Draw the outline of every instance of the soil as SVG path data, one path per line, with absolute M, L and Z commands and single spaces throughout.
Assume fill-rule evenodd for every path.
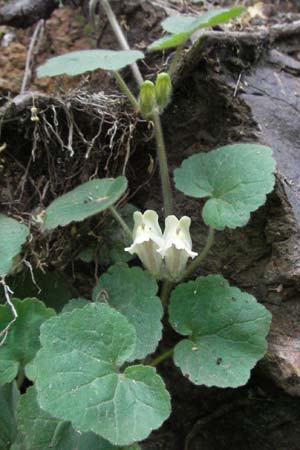
M 217 233 L 216 243 L 199 274 L 220 272 L 234 284 L 254 294 L 273 314 L 268 353 L 253 372 L 248 384 L 240 389 L 219 389 L 194 386 L 180 374 L 171 361 L 166 361 L 158 367 L 172 396 L 173 414 L 161 429 L 155 432 L 141 445 L 144 450 L 300 450 L 300 250 L 299 245 L 300 191 L 300 159 L 299 128 L 300 102 L 300 6 L 297 0 L 262 1 L 240 19 L 229 25 L 211 30 L 201 42 L 195 38 L 192 46 L 187 48 L 174 76 L 174 94 L 163 120 L 171 172 L 187 156 L 233 142 L 263 142 L 273 148 L 278 168 L 276 189 L 268 198 L 266 205 L 254 214 L 249 224 L 244 229 Z M 31 69 L 24 91 L 20 93 L 24 77 L 26 56 L 37 23 L 24 30 L 0 26 L 2 43 L 0 61 L 0 146 L 5 143 L 6 147 L 0 154 L 0 210 L 30 225 L 36 237 L 26 248 L 26 258 L 33 266 L 59 273 L 77 293 L 84 295 L 104 267 L 93 263 L 87 265 L 76 259 L 79 249 L 91 241 L 91 232 L 98 236 L 108 225 L 108 216 L 43 237 L 31 219 L 56 197 L 92 177 L 126 174 L 130 185 L 128 200 L 141 208 L 162 209 L 162 203 L 151 129 L 144 121 L 132 115 L 125 99 L 117 93 L 113 80 L 101 72 L 74 78 L 37 79 L 34 69 L 52 55 L 85 48 L 118 48 L 105 19 L 101 17 L 96 32 L 87 19 L 87 2 L 77 6 L 75 2 L 54 11 L 49 19 L 43 24 L 30 61 Z M 132 46 L 142 50 L 161 33 L 159 23 L 165 15 L 180 12 L 197 13 L 212 7 L 226 6 L 232 3 L 226 0 L 194 2 L 186 0 L 111 1 Z M 206 239 L 206 229 L 200 218 L 199 202 L 185 197 L 174 189 L 176 214 L 188 214 L 195 226 L 192 231 L 195 248 L 203 246 Z M 165 69 L 171 55 L 150 53 L 140 67 L 145 78 L 153 78 L 157 71 Z M 177 335 L 167 328 L 162 350 L 178 340 Z M 32 105 L 37 106 L 38 122 L 32 121 Z M 125 69 L 124 76 L 134 89 L 129 70 Z M 254 1 L 241 1 L 235 3 L 253 7 Z

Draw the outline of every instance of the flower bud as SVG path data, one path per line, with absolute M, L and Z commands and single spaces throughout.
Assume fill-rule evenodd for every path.
M 172 84 L 171 79 L 168 73 L 163 72 L 163 73 L 158 74 L 155 83 L 156 101 L 160 111 L 161 113 L 163 110 L 168 104 L 170 100 L 172 91 Z
M 184 216 L 179 220 L 172 214 L 165 219 L 165 229 L 163 237 L 163 246 L 157 250 L 165 260 L 166 267 L 169 277 L 173 280 L 178 280 L 184 271 L 189 257 L 194 258 L 198 254 L 192 251 L 192 243 L 189 230 L 191 222 L 191 218 Z
M 148 210 L 143 213 L 135 212 L 134 215 L 133 244 L 129 247 L 124 249 L 131 254 L 137 254 L 143 264 L 155 277 L 159 277 L 162 264 L 162 257 L 157 251 L 163 244 L 162 232 L 158 222 L 158 216 L 156 212 L 152 210 Z
M 147 116 L 153 112 L 155 105 L 155 88 L 154 83 L 148 80 L 143 82 L 140 89 L 140 95 L 139 102 L 140 110 L 143 116 Z

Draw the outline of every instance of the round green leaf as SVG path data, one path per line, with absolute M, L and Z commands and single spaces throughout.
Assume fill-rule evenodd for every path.
M 93 292 L 93 301 L 107 302 L 111 306 L 123 314 L 135 328 L 137 336 L 136 349 L 129 360 L 141 359 L 150 353 L 154 352 L 162 335 L 162 325 L 161 321 L 163 314 L 163 310 L 160 299 L 156 296 L 158 289 L 157 283 L 150 273 L 137 267 L 130 268 L 125 264 L 119 264 L 110 268 L 107 273 L 101 276 Z
M 2 214 L 0 214 L 0 278 L 4 277 L 8 274 L 11 269 L 13 265 L 13 258 L 21 251 L 21 247 L 25 242 L 29 233 L 29 229 L 25 225 L 21 224 L 17 221 Z
M 183 161 L 181 168 L 175 170 L 174 175 L 176 187 L 187 195 L 198 198 L 210 197 L 202 211 L 203 218 L 205 223 L 219 230 L 229 227 L 233 228 L 245 225 L 250 217 L 250 213 L 266 202 L 266 194 L 272 191 L 275 181 L 274 173 L 275 167 L 275 161 L 272 156 L 272 150 L 265 146 L 253 144 L 235 144 L 222 147 L 208 153 L 195 154 Z
M 220 275 L 210 275 L 180 285 L 172 292 L 169 309 L 170 322 L 175 331 L 189 338 L 177 343 L 174 353 L 174 362 L 192 382 L 200 385 L 224 387 L 237 387 L 245 384 L 249 378 L 251 370 L 258 360 L 262 358 L 266 350 L 266 343 L 265 338 L 268 332 L 271 320 L 271 314 L 252 296 L 233 287 Z
M 187 33 L 191 34 L 197 30 L 202 28 L 211 27 L 222 23 L 226 23 L 232 19 L 238 16 L 244 12 L 245 8 L 236 6 L 235 7 L 212 10 L 208 11 L 203 14 L 199 16 L 177 15 L 169 17 L 162 21 L 162 26 L 164 29 L 166 31 L 173 34 L 182 33 Z
M 24 300 L 15 299 L 12 301 L 18 315 L 17 319 L 11 326 L 4 342 L 0 347 L 0 384 L 11 382 L 16 376 L 20 367 L 24 368 L 34 357 L 40 347 L 39 336 L 40 325 L 55 314 L 54 310 L 46 308 L 43 303 L 36 299 L 29 298 Z M 12 319 L 12 313 L 8 304 L 0 306 L 0 331 L 3 330 Z
M 123 315 L 106 305 L 92 303 L 81 309 L 76 309 L 69 313 L 65 313 L 47 321 L 41 328 L 41 341 L 42 347 L 34 361 L 38 400 L 41 408 L 58 418 L 71 421 L 76 429 L 82 432 L 93 431 L 115 445 L 127 445 L 146 438 L 153 428 L 158 428 L 170 413 L 170 400 L 162 380 L 153 368 L 145 366 L 137 366 L 129 367 L 122 373 L 119 368 L 132 356 L 136 342 L 136 334 L 134 328 Z
M 190 37 L 190 33 L 175 33 L 177 34 L 168 35 L 161 38 L 155 41 L 151 44 L 148 46 L 148 50 L 162 50 L 175 47 L 182 45 L 184 45 L 189 38 Z
M 53 201 L 46 211 L 42 228 L 43 231 L 53 229 L 59 226 L 64 226 L 74 221 L 81 221 L 104 210 L 115 203 L 125 192 L 127 187 L 127 181 L 125 177 L 121 176 L 115 179 L 111 178 L 103 179 L 94 179 L 83 184 Z
M 37 71 L 38 77 L 51 76 L 55 76 L 65 74 L 72 76 L 78 75 L 88 71 L 92 71 L 99 69 L 110 71 L 118 71 L 124 67 L 131 64 L 144 57 L 144 55 L 141 51 L 129 50 L 122 50 L 118 51 L 112 50 L 102 50 L 97 49 L 93 50 L 81 50 L 54 57 L 50 59 L 43 65 L 39 67 Z
M 36 396 L 36 391 L 34 387 L 27 388 L 26 394 L 22 395 L 17 410 L 17 417 L 18 429 L 23 436 L 24 450 L 44 450 L 50 448 L 54 450 L 118 450 L 114 446 L 93 433 L 80 433 L 74 430 L 69 422 L 63 422 L 53 417 L 39 407 Z

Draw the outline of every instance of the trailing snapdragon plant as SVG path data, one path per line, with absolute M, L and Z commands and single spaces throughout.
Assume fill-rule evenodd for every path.
M 53 58 L 38 70 L 39 76 L 74 75 L 97 69 L 110 71 L 138 114 L 153 123 L 155 134 L 164 204 L 165 226 L 161 228 L 162 218 L 153 210 L 133 212 L 134 226 L 130 228 L 115 205 L 128 188 L 125 176 L 89 181 L 53 201 L 43 214 L 41 232 L 49 232 L 57 227 L 83 220 L 108 209 L 120 225 L 127 239 L 126 252 L 139 258 L 144 268 L 117 262 L 101 275 L 91 295 L 92 301 L 83 298 L 70 300 L 59 314 L 35 298 L 12 299 L 7 291 L 8 304 L 0 306 L 0 322 L 3 340 L 0 350 L 0 411 L 8 404 L 17 410 L 16 419 L 12 413 L 6 442 L 15 442 L 10 448 L 14 450 L 75 449 L 89 450 L 140 449 L 139 443 L 168 418 L 171 411 L 170 396 L 156 367 L 164 359 L 171 358 L 182 373 L 197 385 L 235 387 L 245 384 L 253 367 L 266 351 L 266 339 L 271 319 L 270 313 L 249 294 L 231 286 L 222 275 L 215 274 L 193 278 L 195 270 L 207 255 L 214 242 L 215 230 L 245 226 L 252 212 L 265 203 L 266 195 L 273 190 L 275 164 L 270 148 L 257 144 L 233 144 L 205 153 L 195 154 L 184 160 L 174 174 L 175 187 L 189 197 L 206 199 L 202 212 L 203 221 L 208 227 L 207 243 L 203 249 L 193 249 L 190 233 L 191 220 L 188 216 L 177 217 L 172 214 L 172 192 L 160 115 L 170 100 L 172 89 L 171 76 L 167 73 L 160 73 L 154 83 L 148 80 L 141 83 L 138 100 L 131 92 L 119 72 L 124 66 L 134 64 L 134 74 L 138 69 L 135 62 L 144 57 L 143 52 L 128 50 L 119 51 L 95 50 L 76 52 Z M 182 16 L 167 19 L 163 24 L 166 31 L 173 33 L 159 44 L 155 43 L 150 48 L 166 48 L 166 42 L 181 47 L 195 30 L 227 21 L 241 12 L 240 7 L 206 13 L 199 17 Z M 0 214 L 0 274 L 3 284 L 15 265 L 18 254 L 29 233 L 27 226 Z M 178 334 L 178 344 L 162 353 L 155 353 L 162 336 L 162 317 L 168 311 L 169 324 Z M 21 397 L 18 390 L 26 377 L 34 383 Z

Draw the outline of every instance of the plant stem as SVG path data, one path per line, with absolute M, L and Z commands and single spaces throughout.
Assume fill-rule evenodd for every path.
M 164 352 L 159 355 L 154 359 L 153 360 L 149 365 L 155 367 L 162 361 L 172 356 L 174 351 L 174 348 L 172 348 Z
M 18 373 L 16 382 L 17 384 L 18 389 L 20 390 L 21 387 L 24 381 L 25 376 L 24 371 L 22 368 L 20 368 Z
M 110 210 L 115 219 L 117 220 L 124 231 L 128 236 L 129 237 L 132 239 L 132 233 L 130 229 L 129 228 L 126 223 L 120 215 L 115 208 L 115 207 L 112 206 L 108 208 L 110 209 Z
M 183 51 L 183 45 L 176 47 L 176 49 L 175 54 L 172 59 L 168 72 L 171 78 L 174 73 L 177 65 L 182 55 Z
M 172 197 L 170 180 L 169 176 L 167 159 L 165 146 L 163 133 L 159 114 L 156 109 L 152 114 L 152 119 L 154 123 L 156 143 L 159 162 L 162 188 L 164 207 L 165 217 L 172 213 Z
M 119 86 L 122 91 L 128 98 L 132 105 L 135 110 L 139 110 L 139 106 L 138 102 L 133 94 L 122 77 L 119 72 L 115 71 L 111 71 L 114 76 Z
M 171 287 L 171 282 L 168 280 L 164 280 L 162 287 L 161 294 L 161 301 L 163 306 L 166 306 L 167 304 L 168 299 Z
M 108 0 L 103 0 L 100 2 L 105 12 L 111 26 L 115 35 L 116 36 L 121 48 L 124 50 L 130 50 L 130 48 L 126 38 L 113 11 Z M 143 82 L 143 78 L 137 64 L 133 63 L 131 66 L 131 69 L 139 87 Z
M 208 235 L 207 242 L 201 253 L 197 256 L 197 258 L 190 263 L 187 268 L 184 274 L 183 275 L 182 280 L 188 278 L 192 273 L 205 258 L 209 252 L 214 242 L 214 233 L 215 231 L 213 227 L 211 227 L 210 226 Z

